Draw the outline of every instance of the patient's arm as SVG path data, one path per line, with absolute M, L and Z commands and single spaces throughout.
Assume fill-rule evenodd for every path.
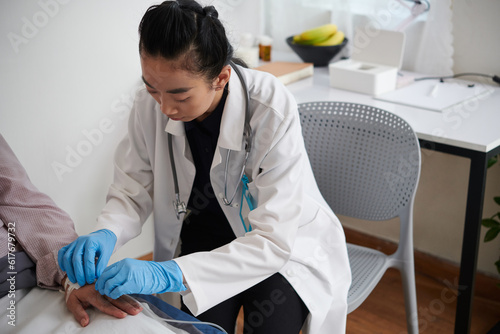
M 142 306 L 128 296 L 125 295 L 115 300 L 112 299 L 106 296 L 102 296 L 99 292 L 95 290 L 94 284 L 90 284 L 71 291 L 69 296 L 66 302 L 69 311 L 73 314 L 76 321 L 83 327 L 87 326 L 89 322 L 89 317 L 85 309 L 91 306 L 109 315 L 119 318 L 124 318 L 127 314 L 136 315 L 142 311 Z M 68 277 L 64 277 L 63 282 L 63 286 L 65 286 L 64 282 Z

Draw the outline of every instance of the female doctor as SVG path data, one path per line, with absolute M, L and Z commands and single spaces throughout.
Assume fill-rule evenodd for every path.
M 115 157 L 114 183 L 110 187 L 106 203 L 93 233 L 83 236 L 60 250 L 58 262 L 72 282 L 82 285 L 96 281 L 95 287 L 101 293 L 115 299 L 124 294 L 178 292 L 183 296 L 183 308 L 202 320 L 216 323 L 232 334 L 239 309 L 243 305 L 246 333 L 298 333 L 302 327 L 305 333 L 345 333 L 347 294 L 351 278 L 343 230 L 339 222 L 322 197 L 317 187 L 304 146 L 296 102 L 288 90 L 272 75 L 245 68 L 232 62 L 233 51 L 214 6 L 202 7 L 193 0 L 164 1 L 149 8 L 140 23 L 140 55 L 144 88 L 138 92 L 130 115 L 128 134 L 118 146 Z M 105 268 L 113 251 L 140 233 L 142 225 L 153 211 L 155 234 L 154 261 L 122 260 Z M 180 256 L 172 259 L 180 241 Z

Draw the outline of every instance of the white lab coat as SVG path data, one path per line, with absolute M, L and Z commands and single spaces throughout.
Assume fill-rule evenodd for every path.
M 225 157 L 231 149 L 228 182 L 228 198 L 237 185 L 244 154 L 244 139 L 245 103 L 243 86 L 233 69 L 229 83 L 229 92 L 223 113 L 219 138 L 210 174 L 214 192 L 237 238 L 230 243 L 210 252 L 200 252 L 176 258 L 187 282 L 188 290 L 182 293 L 184 301 L 191 311 L 196 315 L 241 292 L 279 271 L 288 280 L 308 307 L 310 314 L 304 327 L 304 333 L 332 334 L 345 332 L 347 306 L 346 302 L 351 276 L 343 230 L 338 220 L 322 197 L 317 187 L 304 146 L 296 103 L 290 92 L 271 75 L 254 70 L 242 69 L 250 96 L 250 123 L 252 130 L 252 148 L 246 168 L 246 174 L 250 180 L 249 186 L 256 208 L 247 215 L 253 230 L 246 235 L 239 214 L 241 190 L 236 194 L 235 206 L 223 205 Z M 129 132 L 116 150 L 114 182 L 110 188 L 106 205 L 98 219 L 96 229 L 107 228 L 117 235 L 117 248 L 140 233 L 142 224 L 153 211 L 155 231 L 154 259 L 159 262 L 172 259 L 179 240 L 182 223 L 177 217 L 172 204 L 175 197 L 167 136 L 170 132 L 173 136 L 173 148 L 181 199 L 188 202 L 195 174 L 195 168 L 182 122 L 169 120 L 162 114 L 156 101 L 143 89 L 138 92 L 129 120 Z M 198 199 L 202 204 L 204 195 L 200 194 Z

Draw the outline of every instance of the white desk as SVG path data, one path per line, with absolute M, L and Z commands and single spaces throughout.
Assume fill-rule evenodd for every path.
M 331 88 L 329 84 L 328 67 L 315 68 L 315 76 L 287 85 L 299 103 L 317 101 L 340 101 L 361 103 L 387 110 L 405 119 L 415 130 L 420 141 L 421 147 L 465 157 L 471 160 L 468 189 L 466 213 L 459 278 L 460 292 L 458 296 L 455 324 L 455 333 L 468 333 L 470 329 L 471 312 L 479 245 L 487 166 L 488 159 L 500 153 L 500 87 L 495 87 L 493 93 L 485 97 L 480 98 L 446 112 L 435 112 L 377 100 L 367 95 Z
M 436 112 L 373 99 L 371 96 L 329 87 L 329 77 L 327 67 L 315 68 L 315 75 L 287 86 L 292 92 L 299 103 L 314 101 L 343 101 L 367 104 L 390 111 L 404 118 L 413 127 L 419 138 L 436 142 L 485 153 L 492 150 L 500 145 L 500 87 L 496 88 L 494 93 L 468 102 L 462 107 L 443 112 Z

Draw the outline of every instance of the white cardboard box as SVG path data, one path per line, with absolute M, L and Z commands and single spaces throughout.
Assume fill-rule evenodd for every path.
M 329 64 L 330 84 L 332 87 L 349 90 L 372 95 L 378 95 L 396 89 L 397 73 L 401 66 L 403 56 L 405 36 L 402 32 L 383 30 L 370 30 L 370 36 L 358 29 L 353 40 L 352 54 L 351 58 Z

